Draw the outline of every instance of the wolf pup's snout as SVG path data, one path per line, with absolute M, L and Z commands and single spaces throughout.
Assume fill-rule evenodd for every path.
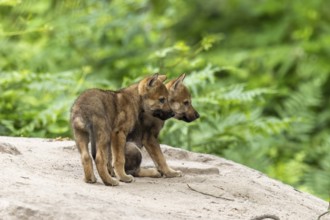
M 199 118 L 199 115 L 196 111 L 195 114 L 190 114 L 192 115 L 186 114 L 182 116 L 184 117 L 180 118 L 178 119 L 181 120 L 182 120 L 189 123 L 190 122 L 194 121 Z

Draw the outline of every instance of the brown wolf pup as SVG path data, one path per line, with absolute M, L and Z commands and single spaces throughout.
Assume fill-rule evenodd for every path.
M 158 135 L 164 124 L 164 120 L 156 118 L 146 112 L 145 111 L 140 119 L 140 127 L 136 127 L 134 131 L 129 136 L 125 148 L 125 171 L 135 176 L 142 177 L 160 177 L 162 174 L 166 177 L 177 177 L 182 175 L 180 171 L 172 170 L 167 164 L 162 152 L 161 153 L 160 145 L 158 141 Z M 169 101 L 171 108 L 175 114 L 174 118 L 188 122 L 191 122 L 199 118 L 199 114 L 193 107 L 191 103 L 191 96 L 187 88 L 182 84 L 185 77 L 183 73 L 181 76 L 167 83 L 166 86 L 169 92 Z M 157 168 L 158 169 L 146 168 L 140 168 L 142 157 L 140 149 L 138 149 L 144 146 L 154 162 Z M 111 154 L 109 157 L 111 161 Z
M 153 75 L 155 76 L 145 78 L 138 83 L 118 91 L 91 89 L 84 92 L 77 98 L 71 109 L 71 124 L 75 138 L 76 144 L 81 155 L 82 163 L 84 169 L 85 179 L 86 183 L 92 183 L 96 182 L 91 158 L 88 151 L 88 143 L 91 141 L 92 148 L 97 148 L 95 159 L 96 168 L 102 180 L 105 185 L 119 185 L 118 181 L 110 176 L 107 169 L 108 159 L 108 154 L 111 145 L 112 157 L 112 163 L 115 174 L 120 181 L 129 182 L 133 182 L 133 176 L 127 175 L 124 169 L 125 161 L 124 153 L 126 141 L 126 136 L 132 131 L 139 120 L 139 116 L 144 112 L 158 118 L 164 120 L 174 115 L 167 101 L 168 96 L 168 92 L 165 86 L 162 82 L 167 78 L 163 75 Z

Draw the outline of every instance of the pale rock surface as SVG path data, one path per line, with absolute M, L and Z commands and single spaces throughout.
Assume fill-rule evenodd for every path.
M 121 183 L 116 187 L 104 186 L 94 168 L 98 180 L 97 184 L 88 184 L 83 181 L 83 172 L 79 154 L 73 141 L 54 141 L 49 139 L 0 137 L 0 164 L 1 168 L 0 189 L 0 219 L 61 219 L 65 220 L 84 219 L 114 219 L 118 220 L 123 219 L 156 219 L 160 220 L 189 219 L 200 219 L 233 220 L 242 219 L 249 220 L 258 215 L 271 214 L 278 216 L 282 220 L 316 220 L 319 215 L 327 210 L 328 204 L 324 201 L 311 195 L 297 191 L 292 187 L 270 178 L 259 172 L 233 162 L 214 156 L 189 152 L 163 145 L 161 146 L 170 166 L 183 172 L 184 176 L 180 178 L 136 178 L 134 183 Z M 146 152 L 144 151 L 143 166 L 154 166 Z M 330 219 L 330 216 L 324 216 L 322 220 Z

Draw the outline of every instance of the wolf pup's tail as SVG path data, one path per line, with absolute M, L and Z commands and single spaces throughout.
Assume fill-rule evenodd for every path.
M 96 143 L 94 131 L 92 124 L 89 129 L 91 131 L 89 132 L 90 136 L 91 150 L 91 152 L 92 156 L 95 162 L 96 154 Z

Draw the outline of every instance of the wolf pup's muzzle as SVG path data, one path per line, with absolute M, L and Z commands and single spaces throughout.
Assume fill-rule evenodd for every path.
M 198 112 L 196 111 L 194 111 L 194 114 L 188 115 L 189 114 L 185 114 L 180 118 L 178 119 L 181 120 L 182 120 L 186 122 L 191 122 L 199 118 L 200 116 Z
M 152 115 L 155 117 L 160 118 L 158 119 L 164 120 L 168 119 L 174 116 L 175 115 L 173 111 L 164 111 L 160 109 L 158 109 L 154 111 Z

